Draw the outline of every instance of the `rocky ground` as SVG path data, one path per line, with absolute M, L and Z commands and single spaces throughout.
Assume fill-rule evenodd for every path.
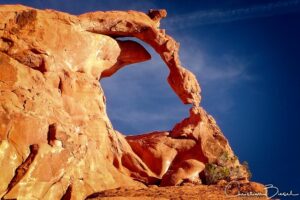
M 227 190 L 225 186 L 211 185 L 212 186 L 202 185 L 187 185 L 179 186 L 157 187 L 156 185 L 145 188 L 138 189 L 134 188 L 119 188 L 111 190 L 107 190 L 102 192 L 91 195 L 86 199 L 90 199 L 97 200 L 95 199 L 110 200 L 137 200 L 141 199 L 146 200 L 259 200 L 268 199 L 266 196 L 258 194 L 265 194 L 263 190 L 261 193 L 258 190 L 254 195 L 254 192 L 247 191 L 243 191 L 244 196 L 240 195 L 241 196 L 237 195 L 237 189 L 229 189 Z M 251 190 L 260 188 L 260 186 L 255 183 L 251 183 L 253 188 Z M 226 190 L 229 193 L 226 196 Z M 248 197 L 244 195 L 249 194 Z

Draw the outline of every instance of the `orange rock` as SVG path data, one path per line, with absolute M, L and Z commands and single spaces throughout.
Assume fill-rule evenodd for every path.
M 125 186 L 141 188 L 148 184 L 165 185 L 179 185 L 187 181 L 198 184 L 206 181 L 203 175 L 208 174 L 206 164 L 214 164 L 225 168 L 238 167 L 242 168 L 237 172 L 231 170 L 230 179 L 247 179 L 248 175 L 237 159 L 232 159 L 234 155 L 226 139 L 212 118 L 200 106 L 200 87 L 195 76 L 181 65 L 178 56 L 179 44 L 159 28 L 159 21 L 167 15 L 165 10 L 151 10 L 148 15 L 134 11 L 95 12 L 77 16 L 51 10 L 40 10 L 18 5 L 0 5 L 0 12 L 0 173 L 0 197 L 4 199 L 59 199 L 63 198 L 82 199 L 95 192 Z M 135 37 L 151 45 L 162 58 L 170 70 L 168 81 L 173 90 L 185 104 L 193 104 L 189 117 L 177 124 L 171 131 L 150 133 L 139 136 L 125 136 L 114 130 L 106 113 L 105 97 L 99 82 L 100 78 L 109 77 L 126 65 L 148 60 L 151 56 L 139 43 L 130 40 L 122 41 L 115 37 Z
M 200 185 L 202 181 L 200 179 L 199 174 L 204 170 L 205 166 L 203 163 L 194 159 L 188 159 L 183 161 L 178 164 L 177 168 L 168 171 L 162 178 L 161 186 L 169 186 L 178 185 L 182 183 L 184 181 L 189 181 L 196 184 L 199 183 Z

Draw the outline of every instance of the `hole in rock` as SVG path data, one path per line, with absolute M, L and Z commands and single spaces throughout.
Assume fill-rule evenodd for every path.
M 179 122 L 184 118 L 188 116 L 188 107 L 183 105 L 181 101 L 173 91 L 167 81 L 169 70 L 158 54 L 147 44 L 135 38 L 122 38 L 122 40 L 133 40 L 144 46 L 151 55 L 152 56 L 151 60 L 145 62 L 128 65 L 121 69 L 110 77 L 104 78 L 100 82 L 105 94 L 107 101 L 107 113 L 115 129 L 126 135 L 146 133 L 156 131 L 164 131 L 171 130 L 175 124 Z
M 56 139 L 56 135 L 57 129 L 56 124 L 50 124 L 48 128 L 48 132 L 47 136 L 48 144 L 52 146 L 53 146 L 54 142 Z

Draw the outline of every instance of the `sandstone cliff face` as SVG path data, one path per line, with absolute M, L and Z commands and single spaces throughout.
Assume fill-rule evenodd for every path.
M 200 183 L 216 183 L 219 179 L 234 180 L 249 180 L 246 168 L 240 164 L 213 118 L 200 107 L 200 88 L 195 76 L 181 65 L 178 56 L 179 45 L 159 27 L 159 20 L 166 16 L 166 12 L 151 10 L 148 15 L 133 11 L 94 12 L 76 16 L 51 10 L 39 10 L 19 5 L 13 6 L 2 5 L 0 9 L 0 157 L 0 196 L 4 199 L 82 199 L 93 193 L 122 186 L 144 187 L 149 184 L 165 186 L 179 185 L 185 182 Z M 155 132 L 143 135 L 126 137 L 114 129 L 106 113 L 105 97 L 98 80 L 111 76 L 123 67 L 129 64 L 145 61 L 152 57 L 139 43 L 130 40 L 122 41 L 117 39 L 124 36 L 137 38 L 151 45 L 165 62 L 170 71 L 168 83 L 184 104 L 192 104 L 189 117 L 175 125 L 171 131 Z

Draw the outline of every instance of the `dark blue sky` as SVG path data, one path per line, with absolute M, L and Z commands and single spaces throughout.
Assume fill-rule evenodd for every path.
M 151 8 L 166 8 L 168 12 L 168 18 L 163 21 L 161 27 L 167 29 L 168 33 L 181 43 L 181 58 L 183 65 L 195 73 L 201 85 L 203 98 L 202 105 L 208 112 L 214 116 L 240 160 L 248 160 L 253 176 L 253 180 L 278 186 L 281 191 L 300 193 L 300 121 L 300 104 L 300 1 L 296 0 L 276 1 L 239 1 L 235 0 L 223 1 L 192 1 L 168 0 L 162 1 L 154 0 L 150 1 L 132 0 L 54 0 L 48 1 L 0 0 L 0 4 L 9 3 L 19 3 L 39 8 L 51 8 L 75 14 L 98 10 L 135 10 L 146 11 Z M 183 106 L 179 100 L 171 90 L 166 81 L 168 71 L 160 59 L 153 51 L 149 50 L 153 56 L 152 60 L 148 62 L 131 66 L 119 72 L 111 78 L 102 81 L 108 104 L 108 112 L 115 128 L 126 134 L 134 134 L 148 132 L 154 130 L 169 130 L 177 122 L 188 115 L 188 106 Z M 291 197 L 287 199 L 298 199 Z

